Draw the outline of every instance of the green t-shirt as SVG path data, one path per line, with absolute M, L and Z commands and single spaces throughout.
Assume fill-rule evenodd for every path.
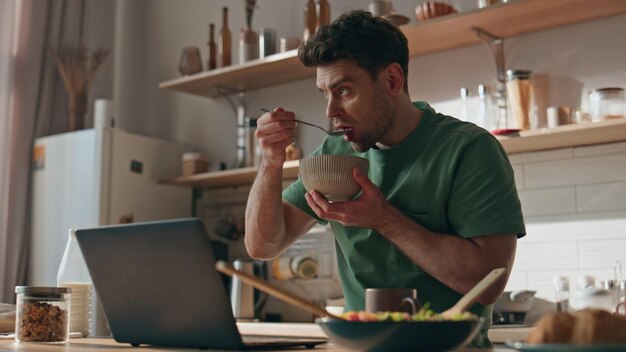
M 371 149 L 364 153 L 357 153 L 343 138 L 329 137 L 311 154 L 348 154 L 367 158 L 370 162 L 368 177 L 382 192 L 390 203 L 416 222 L 436 233 L 467 238 L 500 233 L 514 233 L 524 237 L 525 230 L 521 208 L 515 185 L 513 171 L 507 156 L 500 144 L 490 133 L 475 125 L 435 112 L 426 102 L 416 102 L 415 106 L 423 111 L 421 121 L 402 143 L 389 149 Z M 335 221 L 330 222 L 335 235 L 339 272 L 347 310 L 364 310 L 364 292 L 366 288 L 416 287 L 421 304 L 429 302 L 434 311 L 441 312 L 456 303 L 462 296 L 425 272 L 408 258 L 394 245 L 376 231 L 366 228 L 346 227 Z M 283 191 L 283 198 L 324 224 L 326 220 L 318 218 L 303 198 L 306 191 L 300 178 Z M 487 320 L 482 333 L 473 341 L 472 346 L 490 347 L 486 334 L 491 322 L 491 306 L 476 304 L 469 310 Z

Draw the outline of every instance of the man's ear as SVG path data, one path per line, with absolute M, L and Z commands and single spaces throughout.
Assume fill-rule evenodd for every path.
M 387 85 L 386 85 L 389 90 L 391 94 L 395 95 L 399 94 L 403 92 L 404 82 L 405 77 L 401 67 L 398 63 L 392 63 L 385 68 L 386 75 L 386 79 Z

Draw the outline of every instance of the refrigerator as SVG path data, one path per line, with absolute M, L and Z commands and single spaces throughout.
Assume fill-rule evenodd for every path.
M 44 137 L 36 139 L 33 147 L 31 221 L 31 237 L 28 273 L 28 284 L 38 286 L 56 286 L 57 273 L 68 237 L 68 229 L 94 227 L 104 225 L 188 217 L 192 215 L 192 190 L 188 188 L 159 184 L 158 180 L 180 176 L 182 154 L 193 149 L 189 145 L 129 133 L 118 129 L 100 128 L 83 130 Z

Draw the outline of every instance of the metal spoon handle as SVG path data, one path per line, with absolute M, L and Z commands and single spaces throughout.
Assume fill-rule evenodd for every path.
M 327 130 L 320 126 L 315 124 L 306 122 L 298 119 L 294 119 L 296 122 L 304 124 L 310 126 L 315 127 L 321 130 L 327 134 L 330 135 L 342 135 L 346 132 L 343 130 L 331 131 Z M 269 110 L 264 108 L 260 108 L 261 111 L 266 112 L 272 112 Z
M 325 129 L 320 126 L 310 123 L 297 119 L 293 119 L 297 122 L 314 127 L 315 127 L 325 132 L 325 133 L 329 133 L 331 132 Z

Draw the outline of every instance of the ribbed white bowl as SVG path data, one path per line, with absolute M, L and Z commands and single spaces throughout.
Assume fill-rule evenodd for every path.
M 303 183 L 307 191 L 316 190 L 325 196 L 329 201 L 336 202 L 350 200 L 359 192 L 361 188 L 352 177 L 352 170 L 357 166 L 364 174 L 368 173 L 369 161 L 363 158 L 349 155 L 313 155 L 301 159 L 299 165 L 299 173 Z

